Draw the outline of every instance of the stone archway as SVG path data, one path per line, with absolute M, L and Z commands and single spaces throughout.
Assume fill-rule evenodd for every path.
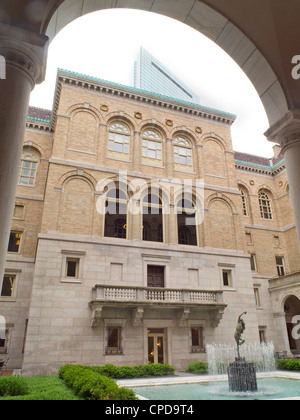
M 267 60 L 253 42 L 231 21 L 223 15 L 207 5 L 203 1 L 187 0 L 183 2 L 177 2 L 174 8 L 174 1 L 158 0 L 143 0 L 140 4 L 133 0 L 122 1 L 122 8 L 136 9 L 164 15 L 182 22 L 205 35 L 223 49 L 242 69 L 253 84 L 259 95 L 266 111 L 270 124 L 277 121 L 288 112 L 288 106 L 284 92 L 278 79 Z M 113 2 L 108 6 L 109 2 L 102 0 L 64 0 L 54 13 L 49 21 L 44 25 L 43 30 L 51 40 L 67 25 L 76 19 L 92 12 L 107 9 L 120 8 L 118 1 Z
M 293 295 L 289 295 L 285 300 L 284 304 L 284 308 L 286 323 L 289 342 L 291 354 L 300 354 L 300 338 L 296 338 L 294 333 L 292 332 L 295 327 L 295 323 L 293 323 L 293 318 L 296 316 L 300 316 L 300 302 L 299 298 Z
M 298 79 L 299 71 L 293 72 L 299 52 L 300 29 L 299 25 L 300 5 L 299 0 L 289 0 L 289 6 L 285 0 L 270 1 L 248 0 L 241 2 L 230 0 L 222 2 L 217 0 L 36 0 L 2 0 L 0 7 L 0 58 L 4 57 L 6 64 L 5 81 L 0 73 L 1 90 L 0 103 L 0 196 L 0 278 L 4 271 L 6 252 L 14 204 L 14 198 L 17 182 L 17 172 L 15 162 L 21 159 L 22 148 L 30 93 L 36 83 L 40 83 L 44 80 L 47 61 L 47 50 L 50 40 L 54 38 L 58 31 L 77 18 L 93 11 L 116 8 L 132 8 L 161 14 L 184 23 L 204 34 L 227 52 L 246 74 L 256 89 L 264 105 L 271 127 L 266 134 L 267 138 L 282 145 L 287 167 L 288 175 L 298 234 L 300 242 L 300 107 L 300 84 Z

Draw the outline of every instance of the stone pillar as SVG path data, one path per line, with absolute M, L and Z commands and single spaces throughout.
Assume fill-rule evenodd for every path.
M 140 171 L 141 159 L 141 132 L 139 131 L 134 131 L 133 153 L 132 164 L 132 170 L 138 172 Z
M 299 245 L 300 243 L 300 110 L 294 110 L 285 115 L 282 119 L 272 126 L 265 134 L 268 140 L 280 144 L 285 159 L 288 178 L 291 198 L 295 217 L 295 221 L 298 237 Z
M 172 178 L 173 178 L 174 174 L 174 156 L 172 139 L 171 138 L 167 138 L 166 141 L 166 167 L 167 177 Z
M 48 38 L 36 35 L 22 29 L 0 24 L 0 56 L 4 57 L 6 66 L 6 78 L 0 80 L 0 203 L 0 280 L 3 276 L 5 267 L 8 242 L 14 208 L 16 187 L 18 178 L 23 145 L 30 94 L 36 83 L 42 83 L 44 76 L 48 42 Z
M 274 323 L 276 335 L 276 350 L 280 352 L 287 352 L 288 356 L 292 356 L 290 348 L 289 340 L 287 330 L 286 316 L 284 312 L 273 313 L 274 321 Z

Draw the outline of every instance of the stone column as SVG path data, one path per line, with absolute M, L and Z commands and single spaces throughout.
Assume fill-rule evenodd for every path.
M 265 134 L 269 141 L 279 143 L 282 148 L 285 160 L 293 209 L 295 217 L 295 221 L 298 237 L 299 245 L 300 243 L 300 110 L 294 110 L 289 112 L 284 117 L 270 128 Z
M 142 154 L 141 145 L 141 132 L 139 131 L 134 131 L 133 153 L 132 164 L 132 170 L 138 172 L 140 171 L 141 159 L 141 152 Z
M 0 24 L 0 56 L 4 57 L 6 70 L 5 79 L 0 79 L 0 221 L 0 279 L 2 279 L 5 267 L 8 242 L 14 208 L 16 187 L 18 178 L 23 145 L 30 94 L 36 83 L 41 83 L 44 78 L 48 41 L 47 37 L 39 36 L 19 28 Z
M 172 140 L 171 138 L 167 138 L 166 141 L 166 167 L 167 177 L 172 178 L 173 178 L 174 174 L 174 156 Z

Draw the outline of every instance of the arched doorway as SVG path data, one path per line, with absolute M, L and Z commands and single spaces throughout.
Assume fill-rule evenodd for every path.
M 293 332 L 294 328 L 297 325 L 293 322 L 293 318 L 296 316 L 300 316 L 300 302 L 299 298 L 293 295 L 291 295 L 285 300 L 284 307 L 285 315 L 289 342 L 290 348 L 292 354 L 300 354 L 300 338 L 297 338 Z

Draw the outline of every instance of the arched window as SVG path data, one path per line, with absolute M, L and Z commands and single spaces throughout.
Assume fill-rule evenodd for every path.
M 125 222 L 127 221 L 124 219 L 118 219 L 114 224 L 114 237 L 120 238 L 122 239 L 126 239 L 127 235 L 126 230 L 127 232 L 127 225 Z
M 185 195 L 183 194 L 181 198 L 177 204 L 177 213 L 178 235 L 178 243 L 182 245 L 186 245 L 197 246 L 197 232 L 196 225 L 197 227 L 196 216 L 196 209 L 193 203 L 193 200 L 190 194 Z
M 243 213 L 244 216 L 248 216 L 248 210 L 247 201 L 247 197 L 245 191 L 240 186 L 239 191 L 240 189 L 241 198 Z
M 180 136 L 180 137 L 175 138 L 174 143 L 174 160 L 175 164 L 178 164 L 188 166 L 193 166 L 192 151 L 192 147 L 189 141 L 185 138 Z
M 143 157 L 151 159 L 162 160 L 162 140 L 160 135 L 156 130 L 150 129 L 144 132 L 142 136 L 143 144 Z
M 117 152 L 127 154 L 129 154 L 130 142 L 130 131 L 128 126 L 121 122 L 115 122 L 110 125 L 109 130 L 109 141 L 108 150 L 112 152 Z
M 267 219 L 272 220 L 273 218 L 271 205 L 271 201 L 269 196 L 267 192 L 263 191 L 262 190 L 259 194 L 259 204 L 260 208 L 261 216 L 263 219 Z
M 163 210 L 162 201 L 160 197 L 160 193 L 158 190 L 154 192 L 150 190 L 146 196 L 143 201 L 143 240 L 147 241 L 156 242 L 163 242 L 164 233 L 163 228 Z
M 19 184 L 22 185 L 29 186 L 33 186 L 35 182 L 36 175 L 39 158 L 38 157 L 33 151 L 32 151 L 27 150 L 23 151 L 21 163 L 19 178 Z
M 125 239 L 127 238 L 127 206 L 128 202 L 127 193 L 122 189 L 118 186 L 112 186 L 108 191 L 106 196 L 106 200 L 105 207 L 106 205 L 105 220 L 105 226 L 104 237 L 111 237 Z

